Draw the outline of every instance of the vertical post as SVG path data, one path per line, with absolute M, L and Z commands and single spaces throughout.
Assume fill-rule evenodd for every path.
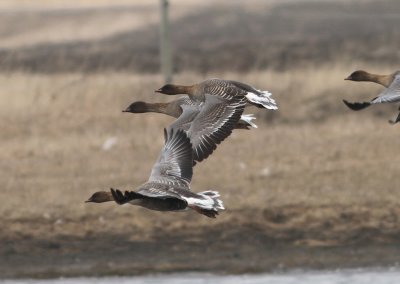
M 160 32 L 160 49 L 161 69 L 164 77 L 165 83 L 172 83 L 172 62 L 170 42 L 170 38 L 168 12 L 169 5 L 168 0 L 160 0 L 161 11 Z

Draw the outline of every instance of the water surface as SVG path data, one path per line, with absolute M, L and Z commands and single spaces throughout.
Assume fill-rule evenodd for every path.
M 136 277 L 129 277 L 75 278 L 66 278 L 39 280 L 24 279 L 14 280 L 0 280 L 0 284 L 48 284 L 52 283 L 59 284 L 76 284 L 80 283 L 95 284 L 125 284 L 129 283 L 142 284 L 156 284 L 160 283 L 171 284 L 204 284 L 208 283 L 231 284 L 265 284 L 263 283 L 273 284 L 345 284 L 349 283 L 354 284 L 396 284 L 400 283 L 400 270 L 397 268 L 388 268 L 384 269 L 371 269 L 327 271 L 297 271 L 285 273 L 259 274 L 233 275 L 195 274 L 190 273 L 142 276 Z

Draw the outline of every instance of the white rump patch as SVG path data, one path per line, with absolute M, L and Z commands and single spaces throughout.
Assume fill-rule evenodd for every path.
M 198 193 L 198 194 L 212 199 L 214 203 L 213 208 L 215 210 L 223 210 L 225 209 L 223 204 L 222 200 L 218 199 L 220 196 L 219 192 L 215 191 L 206 191 Z
M 249 101 L 257 104 L 261 104 L 264 107 L 268 109 L 272 109 L 274 110 L 278 109 L 277 105 L 275 101 L 271 96 L 273 94 L 269 93 L 271 92 L 258 90 L 261 94 L 260 95 L 250 92 L 247 93 L 246 97 Z
M 204 191 L 197 194 L 201 196 L 200 198 L 189 197 L 191 198 L 181 196 L 188 202 L 188 205 L 194 205 L 203 209 L 210 210 L 216 210 L 216 211 L 225 209 L 222 200 L 218 199 L 219 195 L 220 196 L 218 192 L 214 191 Z

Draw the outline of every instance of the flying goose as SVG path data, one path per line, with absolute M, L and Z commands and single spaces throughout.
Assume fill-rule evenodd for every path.
M 113 201 L 121 205 L 127 203 L 144 207 L 152 210 L 163 211 L 178 211 L 185 210 L 189 208 L 194 210 L 199 213 L 211 218 L 215 218 L 218 214 L 218 210 L 224 210 L 223 202 L 219 199 L 219 193 L 215 191 L 205 191 L 197 193 L 190 191 L 190 184 L 193 173 L 192 168 L 193 160 L 193 154 L 191 142 L 186 133 L 182 130 L 171 127 L 164 129 L 165 142 L 158 159 L 153 167 L 148 181 L 137 188 L 137 191 L 125 191 L 123 194 L 120 190 L 111 188 L 109 193 L 103 191 L 94 193 L 86 202 L 91 202 L 100 203 L 109 201 Z
M 240 82 L 229 80 L 224 80 L 215 78 L 213 79 L 209 79 L 194 85 L 187 86 L 181 85 L 168 84 L 155 91 L 164 94 L 168 95 L 187 94 L 192 99 L 200 101 L 204 101 L 205 94 L 208 94 L 228 99 L 232 99 L 234 97 L 240 97 L 245 100 L 249 104 L 262 108 L 272 109 L 274 110 L 278 108 L 276 102 L 271 96 L 271 92 L 258 90 L 251 86 Z
M 357 102 L 351 103 L 346 100 L 342 100 L 349 108 L 355 111 L 361 110 L 373 104 L 384 103 L 391 103 L 400 102 L 400 71 L 397 71 L 391 74 L 387 75 L 382 75 L 372 74 L 362 70 L 357 70 L 350 75 L 344 80 L 359 81 L 365 81 L 377 83 L 382 85 L 387 88 L 384 90 L 369 102 Z M 400 112 L 395 120 L 389 120 L 389 123 L 394 124 L 400 121 Z
M 203 102 L 197 102 L 190 104 L 181 104 L 181 113 L 177 120 L 169 126 L 186 131 L 191 141 L 193 149 L 193 166 L 196 162 L 200 162 L 208 157 L 224 139 L 229 136 L 237 125 L 242 115 L 246 103 L 241 97 L 234 97 L 229 100 L 222 97 L 205 94 Z
M 149 103 L 141 101 L 137 101 L 130 104 L 123 112 L 134 113 L 143 113 L 152 112 L 161 113 L 177 118 L 183 113 L 182 107 L 183 105 L 196 106 L 203 104 L 197 101 L 192 100 L 189 96 L 183 96 L 178 99 L 167 103 Z M 248 130 L 251 128 L 258 128 L 256 124 L 251 121 L 256 118 L 251 114 L 242 114 L 239 122 L 235 125 L 235 129 L 244 129 Z

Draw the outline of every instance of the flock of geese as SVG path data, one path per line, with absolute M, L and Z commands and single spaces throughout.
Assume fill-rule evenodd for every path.
M 190 185 L 193 174 L 193 166 L 207 158 L 215 150 L 217 146 L 231 134 L 233 129 L 243 129 L 258 128 L 254 122 L 254 116 L 250 114 L 243 114 L 245 107 L 250 106 L 272 110 L 278 109 L 277 105 L 270 92 L 258 90 L 250 85 L 235 81 L 216 79 L 209 79 L 194 85 L 188 86 L 168 84 L 155 91 L 167 95 L 184 95 L 175 100 L 168 103 L 156 103 L 134 102 L 123 112 L 136 113 L 144 113 L 151 112 L 162 113 L 176 118 L 176 120 L 164 130 L 165 141 L 158 158 L 151 171 L 148 181 L 138 187 L 136 191 L 122 191 L 112 188 L 108 191 L 97 191 L 86 202 L 99 203 L 113 201 L 120 205 L 128 203 L 159 211 L 180 211 L 190 209 L 211 218 L 215 218 L 219 211 L 225 209 L 219 193 L 211 190 L 195 193 L 191 191 Z M 351 109 L 357 111 L 374 104 L 400 101 L 400 71 L 387 75 L 378 75 L 359 70 L 353 73 L 344 80 L 374 82 L 387 87 L 380 94 L 369 102 L 354 102 L 342 101 Z M 400 112 L 395 120 L 388 120 L 393 124 L 400 121 Z

